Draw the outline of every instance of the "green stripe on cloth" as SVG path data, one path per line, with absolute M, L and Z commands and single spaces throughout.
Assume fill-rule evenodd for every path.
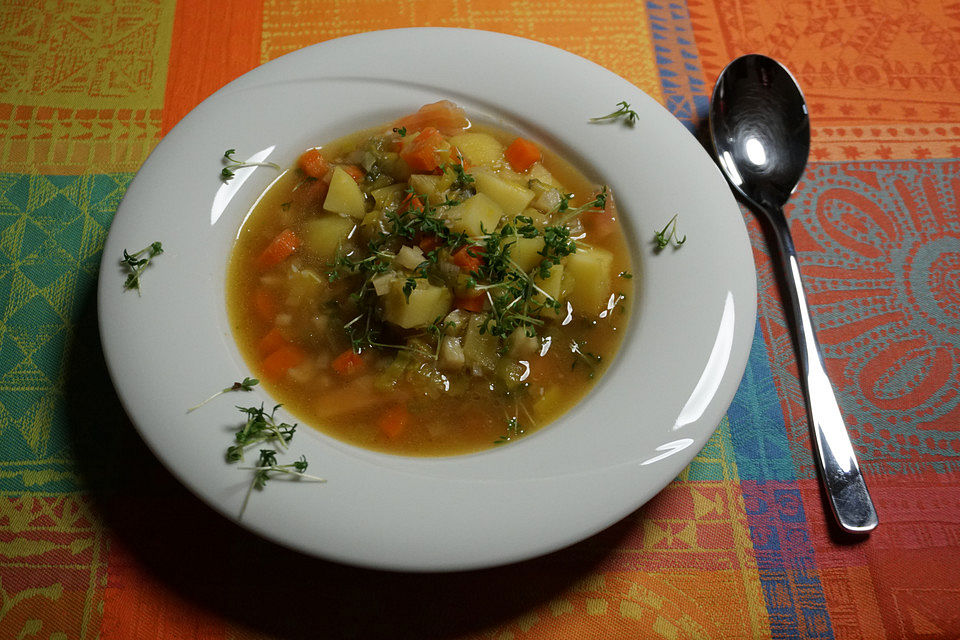
M 70 435 L 66 406 L 67 366 L 82 315 L 95 309 L 95 288 L 103 242 L 120 200 L 132 177 L 130 173 L 102 175 L 59 176 L 0 174 L 0 467 L 0 492 L 69 491 L 77 488 L 70 460 Z

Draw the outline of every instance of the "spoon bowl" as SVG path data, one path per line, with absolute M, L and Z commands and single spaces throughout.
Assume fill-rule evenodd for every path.
M 805 99 L 797 83 L 787 69 L 774 60 L 757 54 L 737 58 L 720 76 L 714 93 L 710 120 L 712 141 L 721 167 L 736 190 L 756 207 L 783 207 L 803 175 L 809 155 L 810 141 L 810 125 Z
M 749 205 L 765 214 L 771 225 L 778 248 L 777 255 L 784 273 L 784 292 L 792 322 L 813 444 L 821 477 L 836 522 L 847 533 L 867 533 L 877 526 L 878 518 L 861 472 L 831 384 L 828 377 L 807 304 L 793 241 L 782 209 L 802 177 L 808 160 L 810 144 L 810 123 L 805 99 L 795 79 L 782 64 L 765 56 L 753 54 L 734 59 L 721 73 L 714 90 L 709 116 L 711 141 L 720 167 L 734 189 Z

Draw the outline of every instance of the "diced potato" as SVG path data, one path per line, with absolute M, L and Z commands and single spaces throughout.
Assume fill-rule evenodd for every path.
M 528 179 L 536 179 L 547 185 L 558 189 L 562 187 L 562 186 L 550 172 L 539 162 L 537 162 L 528 170 L 527 175 Z
M 540 344 L 539 338 L 535 335 L 528 335 L 526 327 L 519 327 L 510 334 L 507 340 L 507 345 L 508 355 L 514 358 L 519 359 L 528 358 L 538 351 Z
M 302 227 L 303 243 L 302 249 L 316 257 L 328 260 L 332 259 L 341 245 L 355 229 L 355 221 L 351 218 L 338 215 L 324 214 L 308 221 Z
M 447 210 L 446 215 L 450 221 L 452 230 L 457 233 L 464 232 L 471 236 L 479 236 L 485 233 L 493 232 L 498 226 L 504 212 L 497 203 L 483 193 L 478 193 L 463 202 Z
M 395 271 L 386 271 L 371 278 L 371 284 L 373 285 L 375 292 L 378 296 L 383 296 L 389 293 L 393 283 L 398 277 Z
M 376 203 L 376 209 L 383 209 L 389 206 L 399 204 L 403 196 L 403 192 L 405 188 L 403 184 L 395 184 L 370 191 Z
M 498 204 L 506 215 L 514 216 L 522 212 L 533 200 L 535 193 L 524 185 L 525 183 L 509 180 L 502 175 L 488 171 L 477 171 L 473 173 L 478 194 L 484 194 Z
M 361 229 L 368 239 L 377 233 L 388 231 L 384 225 L 385 220 L 383 211 L 379 209 L 373 209 L 365 215 L 364 219 L 360 223 Z
M 406 329 L 427 327 L 434 322 L 437 318 L 445 316 L 450 310 L 452 305 L 452 294 L 446 287 L 433 285 L 424 279 L 416 279 L 416 287 L 411 291 L 408 298 L 403 291 L 406 281 L 402 279 L 397 279 L 391 283 L 389 291 L 382 299 L 385 320 Z
M 418 247 L 404 245 L 399 250 L 395 259 L 395 263 L 407 269 L 413 270 L 425 260 L 423 251 Z
M 524 375 L 527 371 L 526 367 L 513 358 L 500 358 L 496 367 L 496 377 L 507 389 L 512 391 L 518 389 L 523 382 Z
M 492 372 L 497 368 L 499 339 L 489 332 L 480 333 L 484 320 L 484 316 L 480 314 L 472 314 L 469 321 L 463 344 L 465 362 L 475 374 L 481 375 L 485 372 Z
M 439 356 L 439 366 L 443 369 L 451 371 L 456 371 L 462 369 L 465 363 L 463 347 L 460 338 L 453 336 L 443 336 Z
M 560 302 L 564 302 L 563 290 L 562 287 L 564 275 L 564 264 L 556 264 L 551 267 L 549 277 L 545 279 L 541 278 L 539 273 L 534 274 L 534 283 L 551 298 Z M 540 312 L 543 317 L 554 318 L 564 317 L 562 311 L 558 312 L 549 307 L 546 307 Z M 541 293 L 538 292 L 534 294 L 533 299 L 540 304 L 546 304 L 546 297 Z
M 531 204 L 537 210 L 545 215 L 554 213 L 558 210 L 563 198 L 563 194 L 556 188 L 551 187 L 541 191 L 534 199 Z
M 502 144 L 490 135 L 482 133 L 461 133 L 450 138 L 450 143 L 458 148 L 466 160 L 473 165 L 490 165 L 502 159 L 504 148 Z
M 365 196 L 356 181 L 341 166 L 335 166 L 329 187 L 323 207 L 326 211 L 349 216 L 359 220 L 363 219 L 366 212 Z
M 545 279 L 541 278 L 539 273 L 534 275 L 534 283 L 542 290 L 552 298 L 558 300 L 562 299 L 562 284 L 564 273 L 564 264 L 554 264 L 550 269 L 549 277 Z M 542 301 L 543 298 L 541 294 L 537 294 L 538 298 L 534 298 Z
M 446 199 L 443 194 L 452 187 L 457 178 L 457 172 L 448 164 L 445 168 L 436 185 L 436 191 L 429 199 L 432 204 L 439 204 Z
M 319 295 L 329 287 L 329 282 L 311 269 L 304 269 L 289 272 L 287 285 L 289 296 L 300 302 L 314 303 Z
M 438 190 L 438 186 L 441 180 L 441 176 L 425 174 L 414 174 L 410 176 L 409 183 L 410 186 L 416 194 L 423 195 L 428 197 L 436 194 Z
M 510 257 L 524 272 L 528 272 L 540 264 L 544 257 L 539 253 L 543 248 L 545 244 L 543 237 L 528 238 L 520 237 L 515 240 L 511 240 Z
M 610 252 L 600 248 L 581 247 L 575 252 L 566 258 L 565 273 L 573 278 L 572 287 L 568 294 L 568 299 L 572 304 L 576 312 L 585 315 L 596 315 L 604 309 L 611 294 L 611 269 L 613 257 Z
M 453 309 L 443 320 L 443 327 L 445 335 L 456 336 L 462 335 L 466 328 L 469 313 L 461 309 Z

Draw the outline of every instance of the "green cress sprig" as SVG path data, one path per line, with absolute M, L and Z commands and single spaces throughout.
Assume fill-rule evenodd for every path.
M 587 379 L 592 379 L 595 377 L 596 369 L 602 361 L 602 356 L 593 352 L 582 350 L 585 343 L 578 341 L 572 341 L 570 347 L 571 351 L 575 356 L 571 365 L 571 370 L 575 369 L 578 364 L 582 363 L 586 365 L 588 369 Z
M 226 462 L 237 462 L 243 460 L 245 450 L 253 446 L 265 443 L 276 442 L 282 449 L 286 449 L 297 428 L 296 424 L 291 425 L 283 422 L 277 422 L 274 416 L 276 411 L 281 405 L 276 405 L 271 412 L 267 413 L 261 403 L 261 407 L 236 407 L 240 412 L 247 415 L 246 423 L 235 434 L 234 443 L 226 451 Z
M 231 180 L 234 176 L 237 169 L 248 167 L 260 166 L 273 168 L 277 170 L 282 170 L 278 164 L 271 162 L 246 162 L 238 160 L 233 157 L 236 152 L 236 149 L 229 149 L 223 154 L 223 159 L 227 164 L 222 170 L 220 175 L 222 180 L 227 181 Z
M 522 435 L 526 431 L 519 422 L 518 418 L 514 416 L 508 419 L 506 425 L 506 433 L 498 437 L 493 443 L 497 445 L 506 443 Z
M 131 254 L 125 248 L 123 251 L 123 258 L 120 264 L 124 266 L 130 271 L 125 281 L 124 286 L 124 290 L 135 289 L 140 295 L 140 277 L 153 258 L 163 253 L 162 243 L 157 240 L 143 249 Z
M 279 464 L 277 460 L 277 451 L 272 449 L 261 449 L 256 467 L 240 467 L 241 469 L 255 471 L 241 507 L 240 518 L 244 512 L 251 494 L 254 489 L 262 491 L 271 477 L 271 473 L 287 474 L 299 479 L 311 480 L 317 482 L 327 482 L 324 478 L 306 474 L 308 463 L 304 455 L 291 464 Z
M 485 235 L 484 263 L 468 282 L 468 286 L 485 292 L 493 310 L 481 329 L 499 337 L 507 337 L 518 328 L 524 329 L 527 335 L 534 336 L 543 323 L 538 314 L 545 308 L 559 310 L 561 304 L 537 286 L 531 274 L 524 271 L 510 258 L 510 249 L 520 237 L 528 238 L 543 237 L 544 246 L 539 253 L 543 258 L 534 272 L 542 279 L 547 279 L 553 266 L 559 263 L 562 258 L 576 252 L 577 244 L 570 236 L 570 229 L 567 225 L 576 217 L 587 211 L 605 209 L 608 192 L 605 185 L 594 199 L 576 208 L 569 208 L 570 195 L 564 195 L 553 215 L 561 215 L 556 223 L 539 230 L 532 224 L 532 219 L 522 215 L 514 218 L 514 223 L 505 224 L 500 231 Z M 543 299 L 537 300 L 537 294 L 541 294 Z
M 225 458 L 228 463 L 243 461 L 245 451 L 251 447 L 264 444 L 274 444 L 286 451 L 298 426 L 276 421 L 275 412 L 283 405 L 277 404 L 269 414 L 261 403 L 261 407 L 235 407 L 247 417 L 244 425 L 238 429 L 234 437 L 234 443 L 227 448 Z M 300 459 L 290 464 L 278 464 L 276 449 L 261 449 L 258 464 L 254 467 L 239 467 L 242 469 L 254 471 L 254 475 L 243 502 L 238 517 L 242 518 L 253 489 L 262 490 L 273 473 L 289 474 L 314 481 L 325 482 L 323 478 L 304 474 L 308 464 L 305 456 L 301 455 Z M 206 404 L 223 394 L 238 391 L 251 391 L 260 381 L 246 376 L 242 381 L 236 382 L 211 396 L 196 406 L 189 409 L 188 413 Z
M 356 352 L 367 347 L 409 349 L 405 346 L 385 344 L 380 341 L 380 326 L 382 322 L 372 279 L 389 269 L 395 255 L 388 246 L 397 238 L 408 241 L 427 235 L 437 238 L 438 248 L 427 253 L 424 260 L 415 271 L 415 277 L 406 279 L 402 292 L 408 297 L 416 287 L 418 278 L 428 278 L 437 264 L 439 246 L 453 251 L 469 243 L 466 234 L 453 232 L 439 216 L 439 207 L 432 207 L 425 203 L 426 198 L 416 198 L 422 204 L 418 206 L 413 205 L 415 194 L 412 189 L 407 189 L 409 207 L 403 211 L 393 211 L 385 214 L 389 230 L 380 232 L 367 243 L 367 257 L 356 259 L 339 252 L 329 267 L 328 278 L 331 282 L 345 276 L 357 275 L 360 279 L 360 284 L 349 297 L 357 309 L 357 315 L 345 323 L 344 327 Z M 452 206 L 457 202 L 449 201 L 439 206 Z
M 617 103 L 618 109 L 606 115 L 598 117 L 590 118 L 590 122 L 599 122 L 619 119 L 624 118 L 628 126 L 633 126 L 640 116 L 635 111 L 631 109 L 631 105 L 625 101 L 621 101 Z
M 663 250 L 672 242 L 677 249 L 682 246 L 686 240 L 686 234 L 682 238 L 677 235 L 678 214 L 675 214 L 662 230 L 655 232 L 654 239 L 657 250 Z
M 480 237 L 470 238 L 464 232 L 454 233 L 442 215 L 443 210 L 460 203 L 451 199 L 432 207 L 426 198 L 407 188 L 401 206 L 384 212 L 385 228 L 368 241 L 366 256 L 359 258 L 339 252 L 328 266 L 328 279 L 332 282 L 344 277 L 357 277 L 359 282 L 349 297 L 357 312 L 343 325 L 355 352 L 370 347 L 412 349 L 406 346 L 386 344 L 381 341 L 382 313 L 378 304 L 373 279 L 389 270 L 395 256 L 397 240 L 404 244 L 414 243 L 424 237 L 434 237 L 436 247 L 426 253 L 424 261 L 403 281 L 402 291 L 407 300 L 422 280 L 441 275 L 437 267 L 441 249 L 451 254 L 465 246 L 470 255 L 483 258 L 482 265 L 468 275 L 466 287 L 485 295 L 492 309 L 480 330 L 504 338 L 520 327 L 533 337 L 543 322 L 538 314 L 545 308 L 558 310 L 561 304 L 536 285 L 533 275 L 548 279 L 552 267 L 577 250 L 576 242 L 570 237 L 570 222 L 585 212 L 605 208 L 609 190 L 604 186 L 592 200 L 578 207 L 570 207 L 571 195 L 562 195 L 558 206 L 553 212 L 555 222 L 541 229 L 537 228 L 530 217 L 521 215 L 494 232 L 483 230 Z M 535 271 L 527 274 L 510 257 L 512 246 L 521 238 L 534 238 L 542 235 L 544 246 L 539 253 L 544 257 Z M 452 163 L 443 167 L 454 172 L 452 190 L 470 193 L 475 179 L 458 164 Z
M 261 407 L 236 407 L 239 411 L 247 416 L 246 423 L 235 433 L 234 442 L 226 451 L 226 462 L 233 463 L 243 460 L 245 451 L 251 447 L 264 444 L 274 444 L 283 450 L 287 450 L 297 428 L 296 424 L 291 425 L 284 422 L 278 422 L 275 417 L 275 412 L 283 405 L 277 405 L 268 414 L 261 403 Z M 262 490 L 270 478 L 271 472 L 290 474 L 316 481 L 325 482 L 323 478 L 304 475 L 308 463 L 304 455 L 299 460 L 291 464 L 281 465 L 277 463 L 276 449 L 261 449 L 257 464 L 253 467 L 240 467 L 246 470 L 253 470 L 254 474 L 240 510 L 239 517 L 243 516 L 253 489 Z
M 235 382 L 231 385 L 212 395 L 203 401 L 187 410 L 187 414 L 203 406 L 221 395 L 225 393 L 237 391 L 252 391 L 254 386 L 255 386 L 260 382 L 255 378 L 245 377 L 243 381 Z

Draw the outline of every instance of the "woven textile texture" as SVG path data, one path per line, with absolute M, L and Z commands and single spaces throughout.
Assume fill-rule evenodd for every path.
M 25 0 L 0 3 L 0 638 L 67 640 L 337 638 L 587 639 L 684 638 L 950 639 L 960 637 L 960 8 L 942 0 L 825 2 L 773 0 L 584 1 L 432 0 L 237 0 Z M 125 188 L 156 143 L 199 102 L 244 71 L 301 47 L 357 32 L 409 26 L 459 27 L 503 32 L 554 45 L 594 61 L 639 86 L 701 137 L 713 84 L 724 65 L 739 54 L 760 51 L 784 61 L 804 87 L 812 119 L 812 160 L 787 210 L 824 356 L 883 524 L 866 539 L 844 538 L 830 522 L 815 472 L 796 357 L 764 224 L 744 209 L 758 274 L 759 314 L 747 370 L 735 399 L 710 442 L 671 485 L 640 510 L 595 537 L 547 557 L 487 571 L 442 575 L 387 574 L 333 565 L 273 546 L 214 514 L 170 476 L 134 433 L 110 384 L 100 349 L 94 293 L 104 241 Z

